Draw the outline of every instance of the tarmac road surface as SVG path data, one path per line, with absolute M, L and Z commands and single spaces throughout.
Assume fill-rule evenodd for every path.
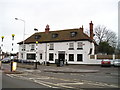
M 30 81 L 21 79 L 13 78 L 10 77 L 4 74 L 2 76 L 2 88 L 48 88 L 46 86 L 35 83 L 34 83 Z
M 5 81 L 2 83 L 4 84 L 3 86 L 7 87 L 4 82 L 6 81 L 10 83 L 10 79 L 16 79 L 15 80 L 11 85 L 15 86 L 14 85 L 14 83 L 16 84 L 16 86 L 21 84 L 24 80 L 23 86 L 27 88 L 47 88 L 51 89 L 56 88 L 62 88 L 66 90 L 66 89 L 70 90 L 69 89 L 81 90 L 80 89 L 84 90 L 84 88 L 104 88 L 102 89 L 106 88 L 114 90 L 112 89 L 114 88 L 118 88 L 118 81 L 119 77 L 118 68 L 110 67 L 91 66 L 80 66 L 82 65 L 73 66 L 61 67 L 47 66 L 42 66 L 40 65 L 37 70 L 32 69 L 18 68 L 19 71 L 23 71 L 25 73 L 21 74 L 6 74 L 5 77 Z M 88 71 L 89 68 L 89 71 L 93 70 L 98 71 L 95 73 L 88 73 L 84 72 L 80 73 L 76 73 L 68 72 L 70 73 L 58 72 L 53 72 L 53 71 L 57 70 L 57 71 L 74 70 L 75 69 L 76 71 L 78 68 L 81 72 L 84 68 L 84 70 Z M 32 86 L 33 84 L 38 85 L 33 87 Z M 28 83 L 27 82 L 30 83 L 31 84 L 27 84 Z M 5 67 L 7 67 L 6 64 Z M 52 70 L 52 72 L 50 72 L 51 70 Z M 25 81 L 26 83 L 24 85 Z M 10 85 L 7 86 L 11 87 L 10 86 Z M 23 87 L 21 86 L 20 86 L 18 87 Z M 48 72 L 45 71 L 47 70 Z M 16 81 L 18 80 L 18 82 Z M 74 66 L 74 69 L 73 68 Z M 4 78 L 4 75 L 3 76 Z M 9 79 L 6 79 L 7 78 Z

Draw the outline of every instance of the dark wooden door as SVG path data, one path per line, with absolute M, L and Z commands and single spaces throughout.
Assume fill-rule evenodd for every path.
M 58 57 L 59 60 L 65 60 L 65 54 L 59 54 Z

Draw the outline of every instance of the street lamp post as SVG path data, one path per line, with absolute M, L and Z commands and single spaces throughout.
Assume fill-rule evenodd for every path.
M 3 59 L 3 51 L 2 53 L 3 42 L 4 36 L 1 36 L 2 40 L 1 46 L 0 49 L 0 59 Z M 1 70 L 2 63 L 0 60 L 0 68 Z
M 24 43 L 25 35 L 25 20 L 21 19 L 15 18 L 15 20 L 19 20 L 23 22 L 24 22 L 24 26 L 23 39 L 23 59 L 25 55 L 24 54 L 25 48 L 24 50 L 24 45 L 25 41 Z
M 38 52 L 37 54 L 38 48 L 38 41 L 36 39 L 36 58 L 35 69 L 37 69 L 37 61 L 38 63 L 37 59 L 38 57 L 37 56 Z
M 15 34 L 12 34 L 12 53 L 13 51 L 14 41 L 13 43 Z
M 2 51 L 3 43 L 4 36 L 1 36 L 2 40 L 1 47 L 1 59 L 3 59 L 3 51 L 2 53 L 3 49 Z
M 38 52 L 38 41 L 40 37 L 40 35 L 35 35 L 36 45 L 36 60 L 35 65 L 35 69 L 37 69 L 37 65 L 38 59 L 37 61 L 38 56 L 37 58 Z
M 11 56 L 11 60 L 15 59 L 14 58 L 13 56 L 13 52 L 14 40 L 15 34 L 12 34 L 12 45 Z M 11 61 L 11 73 L 13 71 L 12 66 L 13 68 L 13 61 Z

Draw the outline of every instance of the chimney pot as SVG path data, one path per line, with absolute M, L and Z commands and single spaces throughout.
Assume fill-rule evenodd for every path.
M 84 27 L 83 29 L 83 24 L 81 28 L 80 26 L 80 29 L 83 33 Z
M 90 37 L 92 41 L 93 39 L 93 25 L 92 21 L 89 23 L 90 27 Z
M 49 31 L 50 29 L 48 24 L 47 24 L 45 29 L 45 33 L 49 33 Z

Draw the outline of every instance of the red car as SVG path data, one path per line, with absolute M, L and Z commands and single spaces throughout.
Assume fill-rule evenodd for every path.
M 101 66 L 111 66 L 111 61 L 108 59 L 103 59 L 101 62 Z

